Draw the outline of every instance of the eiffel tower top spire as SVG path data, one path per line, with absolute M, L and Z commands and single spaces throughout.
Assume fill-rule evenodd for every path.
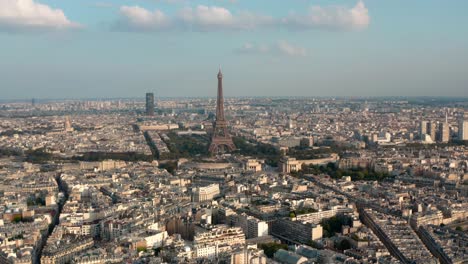
M 223 86 L 223 80 L 222 82 L 223 76 L 221 70 L 222 69 L 220 69 L 217 76 L 218 78 L 218 84 L 217 99 L 216 118 L 217 121 L 223 121 L 225 120 L 224 113 L 224 105 Z

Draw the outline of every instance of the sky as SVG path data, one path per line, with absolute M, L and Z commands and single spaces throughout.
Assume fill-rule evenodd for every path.
M 216 97 L 216 74 L 221 66 L 224 76 L 224 96 L 349 96 L 353 97 L 394 96 L 433 96 L 468 97 L 468 1 L 462 0 L 191 0 L 0 0 L 0 99 L 110 98 L 143 97 L 146 92 L 152 92 L 161 97 Z

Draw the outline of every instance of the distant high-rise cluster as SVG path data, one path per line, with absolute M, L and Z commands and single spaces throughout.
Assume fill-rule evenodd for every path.
M 154 104 L 154 94 L 152 93 L 146 93 L 146 115 L 151 116 L 155 115 L 154 114 L 154 109 L 155 105 Z
M 419 135 L 422 142 L 435 142 L 446 143 L 450 141 L 450 128 L 448 123 L 446 119 L 445 122 L 426 121 L 422 120 L 420 123 Z
M 429 121 L 424 120 L 420 121 L 419 132 L 420 140 L 423 142 L 430 143 L 435 142 L 446 143 L 450 141 L 450 128 L 448 120 L 448 114 L 446 113 L 445 121 L 441 122 Z M 458 118 L 458 134 L 455 138 L 461 141 L 465 141 L 468 140 L 468 120 L 464 117 L 467 115 L 463 114 Z
M 463 141 L 468 140 L 468 120 L 466 120 L 463 116 L 459 121 L 458 135 L 458 139 Z
M 420 126 L 420 139 L 425 142 L 434 142 L 438 139 L 436 138 L 437 132 L 437 128 L 439 127 L 436 122 L 430 121 L 432 122 L 425 121 L 421 121 Z

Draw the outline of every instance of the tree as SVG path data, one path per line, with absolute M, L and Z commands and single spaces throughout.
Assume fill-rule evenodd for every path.
M 319 249 L 323 249 L 323 245 L 322 245 L 319 243 L 315 241 L 312 240 L 308 242 L 307 245 L 313 248 Z
M 265 163 L 271 166 L 277 166 L 278 163 L 281 157 L 281 152 L 276 148 L 272 145 L 253 141 L 249 141 L 244 138 L 240 137 L 233 137 L 233 141 L 236 146 L 238 153 L 242 155 L 249 156 L 255 156 L 259 158 L 265 159 Z
M 260 248 L 263 250 L 264 250 L 265 255 L 269 258 L 273 258 L 274 254 L 280 249 L 288 250 L 288 246 L 284 244 L 270 243 L 266 243 L 268 244 L 260 244 Z
M 177 162 L 168 162 L 164 163 L 161 163 L 159 166 L 159 168 L 164 169 L 166 169 L 169 173 L 174 174 L 177 169 Z
M 137 252 L 146 252 L 147 250 L 147 248 L 143 246 L 139 246 L 141 247 L 137 247 Z
M 157 247 L 159 248 L 155 248 L 153 249 L 155 256 L 159 256 L 160 253 L 162 249 L 162 247 Z
M 340 232 L 343 225 L 351 225 L 352 221 L 351 217 L 344 215 L 338 215 L 327 219 L 323 219 L 320 223 L 322 226 L 324 231 L 324 236 L 326 237 L 330 237 L 334 236 L 335 233 Z
M 337 249 L 340 250 L 346 250 L 351 248 L 352 246 L 350 242 L 346 239 L 344 239 L 340 241 L 336 246 Z
M 22 217 L 20 216 L 15 216 L 13 219 L 14 224 L 15 223 L 18 223 L 22 221 Z

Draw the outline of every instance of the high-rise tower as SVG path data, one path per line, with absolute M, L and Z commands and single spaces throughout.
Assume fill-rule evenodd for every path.
M 218 91 L 216 113 L 216 119 L 213 126 L 213 133 L 211 143 L 209 149 L 210 153 L 214 154 L 227 151 L 232 151 L 236 148 L 228 131 L 227 125 L 227 120 L 225 119 L 224 110 L 223 85 L 222 86 L 223 76 L 220 69 L 217 76 L 218 80 Z
M 437 124 L 433 121 L 432 121 L 428 123 L 428 131 L 427 131 L 430 136 L 432 140 L 432 141 L 436 141 Z
M 468 140 L 468 120 L 465 119 L 465 116 L 467 115 L 462 115 L 459 120 L 458 133 L 458 140 L 464 141 Z
M 150 116 L 154 115 L 154 94 L 152 93 L 147 93 L 146 96 L 146 115 Z
M 424 120 L 420 122 L 420 126 L 419 133 L 420 139 L 423 140 L 425 139 L 425 136 L 428 132 L 428 121 L 424 121 Z
M 444 122 L 439 124 L 439 130 L 438 134 L 439 136 L 438 141 L 444 143 L 446 143 L 450 141 L 450 129 L 449 124 L 448 122 Z

